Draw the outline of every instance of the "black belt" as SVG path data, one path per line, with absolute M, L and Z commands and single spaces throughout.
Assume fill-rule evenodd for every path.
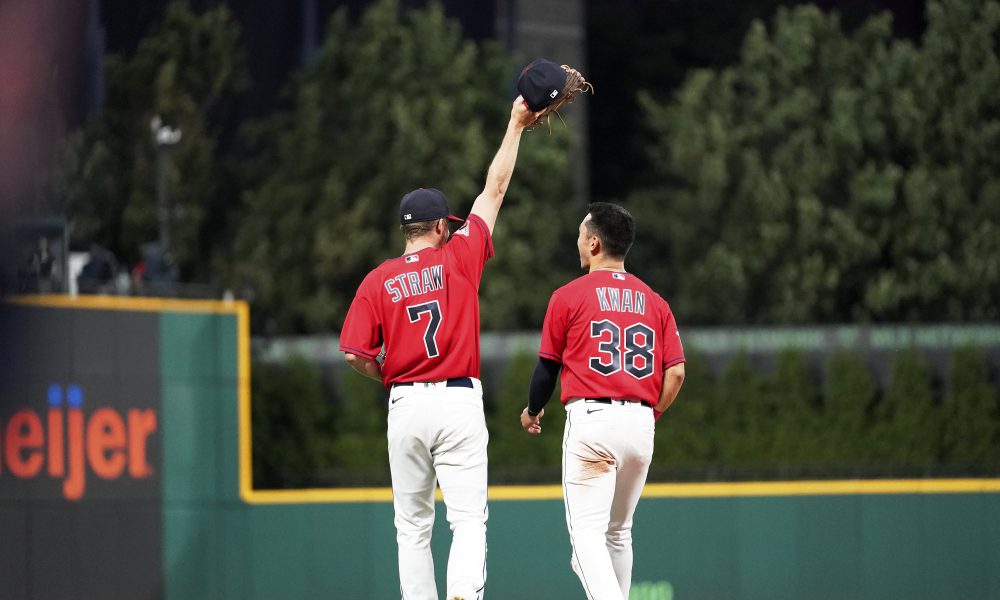
M 623 399 L 613 399 L 609 397 L 599 397 L 597 398 L 588 398 L 584 400 L 587 402 L 591 402 L 605 404 L 611 404 L 614 402 L 618 402 L 622 404 L 631 403 L 635 401 Z M 648 401 L 643 400 L 638 402 L 650 408 L 654 408 L 654 406 Z
M 474 388 L 472 378 L 468 377 L 463 377 L 459 378 L 451 378 L 446 381 L 446 387 L 455 387 Z M 412 386 L 416 382 L 401 382 L 399 383 L 394 383 L 393 386 Z

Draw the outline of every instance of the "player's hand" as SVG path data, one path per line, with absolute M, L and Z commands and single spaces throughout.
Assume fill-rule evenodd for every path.
M 511 115 L 510 119 L 518 128 L 523 128 L 534 122 L 543 111 L 533 112 L 528 108 L 526 103 L 522 97 L 518 96 L 514 101 L 512 105 Z
M 528 409 L 526 406 L 520 415 L 520 419 L 522 427 L 526 432 L 532 435 L 539 435 L 541 432 L 540 420 L 544 414 L 544 409 L 541 410 L 538 415 L 532 416 L 528 414 Z

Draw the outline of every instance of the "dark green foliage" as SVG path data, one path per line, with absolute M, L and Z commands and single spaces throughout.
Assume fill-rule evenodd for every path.
M 869 462 L 875 454 L 871 444 L 872 436 L 869 410 L 874 401 L 876 392 L 875 384 L 862 356 L 856 353 L 844 351 L 831 356 L 828 361 L 824 384 L 822 419 L 822 429 L 817 437 L 820 447 L 818 458 L 824 462 L 836 464 L 861 464 Z
M 255 291 L 254 310 L 280 331 L 310 331 L 338 329 L 363 275 L 384 260 L 400 254 L 404 243 L 398 228 L 398 203 L 403 194 L 416 187 L 437 187 L 445 193 L 455 214 L 466 215 L 485 182 L 485 173 L 503 135 L 511 107 L 506 84 L 515 69 L 494 45 L 478 46 L 462 38 L 457 24 L 446 19 L 439 5 L 419 10 L 401 9 L 397 0 L 382 0 L 370 6 L 358 22 L 350 25 L 343 9 L 330 19 L 322 48 L 291 86 L 291 110 L 254 127 L 261 148 L 252 184 L 245 197 L 228 279 L 238 288 L 249 286 Z M 557 252 L 571 246 L 577 215 L 567 209 L 567 135 L 532 131 L 524 135 L 522 154 L 495 233 L 497 260 L 485 277 L 482 321 L 494 327 L 541 321 L 547 293 L 566 279 Z
M 769 401 L 764 375 L 759 369 L 751 365 L 746 354 L 738 354 L 730 362 L 721 378 L 719 393 L 711 410 L 711 417 L 718 430 L 715 437 L 718 461 L 731 465 L 739 471 L 759 462 L 766 453 L 769 442 L 770 421 L 774 411 L 773 403 Z M 683 401 L 683 387 L 677 401 Z
M 911 349 L 891 356 L 891 376 L 884 390 L 879 390 L 862 354 L 844 352 L 830 356 L 821 382 L 803 353 L 789 350 L 777 353 L 772 368 L 757 369 L 747 356 L 735 356 L 722 372 L 716 375 L 696 352 L 689 353 L 685 382 L 676 401 L 658 423 L 649 481 L 728 479 L 996 474 L 1000 465 L 1000 392 L 980 349 L 965 348 L 954 352 L 947 387 L 935 386 L 925 357 Z M 254 464 L 256 485 L 285 487 L 300 485 L 383 485 L 389 482 L 386 445 L 386 394 L 381 385 L 346 369 L 339 372 L 333 400 L 326 401 L 317 370 L 295 358 L 286 365 L 257 364 L 254 368 Z M 521 429 L 518 417 L 527 403 L 528 383 L 537 359 L 529 353 L 512 356 L 486 397 L 491 483 L 553 483 L 559 480 L 564 413 L 557 390 L 545 410 L 542 436 L 530 436 Z
M 657 423 L 655 433 L 654 457 L 650 472 L 654 475 L 662 473 L 669 477 L 687 477 L 703 472 L 707 464 L 714 459 L 718 446 L 714 436 L 718 434 L 709 414 L 709 409 L 716 406 L 716 386 L 706 362 L 697 354 L 688 352 L 685 367 L 685 381 L 679 396 Z
M 995 386 L 991 384 L 987 364 L 981 352 L 974 348 L 956 349 L 952 354 L 949 382 L 950 392 L 944 405 L 944 449 L 949 462 L 965 467 L 996 468 L 1000 463 L 1000 396 Z
M 488 418 L 490 437 L 489 453 L 491 481 L 524 482 L 543 480 L 552 481 L 554 475 L 558 477 L 561 453 L 562 434 L 565 421 L 565 411 L 559 400 L 559 389 L 555 391 L 546 407 L 542 420 L 542 434 L 538 436 L 528 435 L 520 425 L 519 416 L 527 405 L 529 380 L 538 360 L 533 354 L 523 353 L 511 358 L 504 373 L 499 391 L 491 403 L 492 410 Z
M 996 110 L 996 89 L 1000 89 L 1000 59 L 996 42 L 1000 27 L 1000 3 L 949 0 L 927 4 L 928 29 L 919 44 L 893 38 L 888 14 L 871 18 L 848 34 L 835 13 L 825 14 L 812 5 L 780 10 L 769 25 L 756 21 L 747 33 L 739 63 L 725 69 L 693 71 L 671 102 L 659 104 L 646 94 L 642 99 L 653 140 L 648 152 L 657 183 L 634 194 L 629 203 L 641 222 L 660 222 L 637 249 L 652 284 L 662 288 L 689 323 L 797 323 L 854 320 L 997 319 L 1000 307 L 991 291 L 1000 288 L 1000 115 Z
M 294 357 L 284 364 L 255 362 L 252 367 L 252 434 L 254 486 L 260 488 L 293 487 L 314 481 L 317 473 L 322 473 L 334 465 L 337 458 L 333 451 L 333 428 L 335 417 L 332 406 L 325 394 L 318 369 L 302 357 Z M 352 462 L 364 457 L 352 457 Z
M 169 4 L 163 20 L 129 57 L 114 55 L 107 57 L 107 101 L 102 114 L 69 139 L 63 150 L 61 165 L 51 184 L 53 197 L 58 198 L 58 209 L 72 216 L 72 240 L 80 246 L 95 242 L 113 251 L 124 263 L 138 261 L 140 244 L 157 240 L 156 153 L 150 128 L 151 119 L 158 114 L 164 124 L 182 130 L 181 140 L 170 149 L 167 174 L 168 195 L 175 210 L 171 230 L 171 247 L 185 280 L 206 281 L 210 278 L 211 256 L 223 241 L 219 230 L 227 212 L 235 205 L 232 181 L 218 142 L 223 123 L 222 115 L 248 83 L 238 26 L 227 8 L 221 7 L 196 15 L 182 1 Z
M 387 391 L 380 382 L 367 378 L 351 370 L 346 370 L 340 374 L 338 390 L 339 401 L 336 407 L 333 448 L 336 465 L 336 483 L 345 484 L 357 479 L 361 475 L 360 481 L 367 484 L 378 483 L 387 484 L 389 480 L 388 453 L 386 434 Z
M 941 450 L 941 426 L 940 407 L 935 406 L 930 371 L 925 359 L 914 350 L 900 352 L 894 359 L 889 384 L 876 412 L 873 445 L 876 450 L 876 457 L 885 464 L 896 466 L 919 467 L 930 466 L 936 462 Z
M 823 428 L 818 410 L 820 398 L 816 380 L 810 371 L 804 354 L 791 350 L 779 352 L 777 365 L 772 377 L 769 399 L 774 411 L 769 420 L 771 445 L 766 457 L 770 463 L 779 466 L 798 464 L 812 464 L 818 459 L 822 449 L 819 442 L 819 435 Z

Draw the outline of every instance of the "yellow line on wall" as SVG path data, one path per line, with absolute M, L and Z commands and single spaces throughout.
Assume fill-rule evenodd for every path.
M 826 480 L 747 482 L 681 483 L 655 483 L 646 485 L 643 497 L 660 498 L 709 497 L 754 497 L 779 496 L 836 495 L 908 494 L 1000 493 L 1000 479 L 866 479 L 862 480 Z
M 238 445 L 239 493 L 244 502 L 249 502 L 253 492 L 252 475 L 252 435 L 251 431 L 252 421 L 250 390 L 251 381 L 250 366 L 250 335 L 249 310 L 246 303 L 241 303 L 237 312 L 238 356 Z
M 881 480 L 779 481 L 757 482 L 651 483 L 646 485 L 642 498 L 716 498 L 853 495 L 1000 493 L 1000 479 L 887 479 Z M 317 488 L 296 490 L 252 490 L 246 500 L 254 504 L 391 502 L 391 488 Z M 492 501 L 558 500 L 562 498 L 561 485 L 536 485 L 532 486 L 490 486 L 488 498 Z M 435 496 L 441 501 L 440 489 Z
M 244 300 L 198 300 L 167 298 L 85 295 L 74 296 L 64 295 L 28 295 L 9 298 L 4 301 L 12 304 L 56 308 L 95 310 L 111 310 L 141 312 L 180 312 L 203 313 L 238 313 L 240 306 L 247 307 Z

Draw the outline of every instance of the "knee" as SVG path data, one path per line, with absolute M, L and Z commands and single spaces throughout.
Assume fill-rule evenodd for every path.
M 468 514 L 462 514 L 458 515 L 449 515 L 448 519 L 451 530 L 455 533 L 472 533 L 485 532 L 486 528 L 486 516 L 483 514 L 478 515 Z
M 629 528 L 620 528 L 610 527 L 606 535 L 606 541 L 609 546 L 620 547 L 630 546 L 632 542 L 631 529 Z
M 416 517 L 412 516 L 408 517 L 397 516 L 394 521 L 397 532 L 397 539 L 402 542 L 416 543 L 422 541 L 426 542 L 430 539 L 433 526 L 433 514 L 428 519 L 422 516 Z

